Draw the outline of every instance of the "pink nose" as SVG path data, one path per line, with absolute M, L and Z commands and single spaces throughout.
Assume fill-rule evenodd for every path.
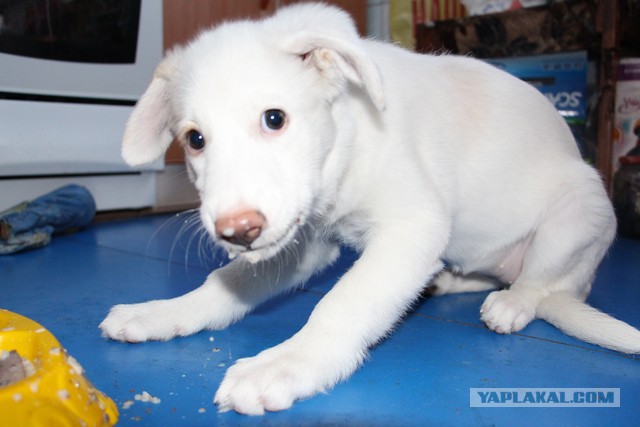
M 215 228 L 217 236 L 221 239 L 233 244 L 249 247 L 260 235 L 266 224 L 266 218 L 262 213 L 256 210 L 250 210 L 219 218 L 215 223 Z

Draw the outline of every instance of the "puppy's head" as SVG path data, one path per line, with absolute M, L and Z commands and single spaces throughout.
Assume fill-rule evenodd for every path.
M 379 72 L 365 53 L 352 21 L 345 12 L 321 4 L 287 7 L 265 21 L 228 23 L 201 35 L 187 46 L 171 51 L 157 68 L 152 82 L 136 106 L 126 128 L 122 151 L 124 159 L 131 165 L 147 163 L 161 156 L 173 140 L 177 139 L 184 146 L 190 176 L 200 194 L 202 221 L 209 233 L 232 255 L 239 254 L 254 262 L 273 256 L 293 239 L 298 229 L 313 212 L 330 170 L 335 170 L 335 165 L 342 127 L 335 105 L 353 86 L 368 93 L 371 101 L 380 110 L 384 103 Z

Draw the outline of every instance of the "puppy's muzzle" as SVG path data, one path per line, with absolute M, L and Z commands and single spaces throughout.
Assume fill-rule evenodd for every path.
M 218 238 L 235 245 L 243 246 L 250 250 L 251 245 L 261 234 L 266 225 L 266 218 L 260 211 L 254 210 L 250 210 L 219 218 L 215 222 L 215 230 Z

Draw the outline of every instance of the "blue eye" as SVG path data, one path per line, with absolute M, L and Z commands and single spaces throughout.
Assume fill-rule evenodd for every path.
M 286 122 L 286 115 L 283 111 L 276 109 L 271 109 L 264 112 L 262 118 L 262 129 L 268 132 L 276 131 L 282 129 Z
M 203 149 L 205 145 L 205 139 L 201 133 L 195 130 L 192 130 L 187 133 L 187 141 L 191 149 L 198 151 Z

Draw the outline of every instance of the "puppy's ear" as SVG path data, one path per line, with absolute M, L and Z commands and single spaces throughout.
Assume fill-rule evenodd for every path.
M 170 127 L 172 113 L 169 100 L 169 83 L 179 57 L 181 50 L 176 48 L 166 56 L 156 69 L 151 83 L 136 105 L 128 121 L 124 134 L 121 153 L 125 162 L 132 166 L 149 163 L 162 156 L 173 140 Z
M 381 76 L 379 70 L 366 54 L 355 45 L 339 40 L 333 40 L 326 38 L 309 37 L 306 51 L 301 56 L 315 66 L 324 77 L 341 86 L 343 81 L 347 80 L 365 89 L 376 108 L 381 111 L 385 108 L 385 101 Z
M 373 103 L 379 110 L 383 110 L 385 106 L 382 77 L 378 68 L 364 49 L 364 42 L 359 36 L 352 20 L 347 13 L 339 9 L 325 5 L 302 5 L 287 8 L 276 14 L 274 18 L 284 18 L 295 24 L 288 28 L 289 34 L 285 38 L 284 47 L 288 52 L 298 55 L 307 63 L 315 67 L 331 84 L 340 89 L 349 81 L 361 87 L 367 92 Z

